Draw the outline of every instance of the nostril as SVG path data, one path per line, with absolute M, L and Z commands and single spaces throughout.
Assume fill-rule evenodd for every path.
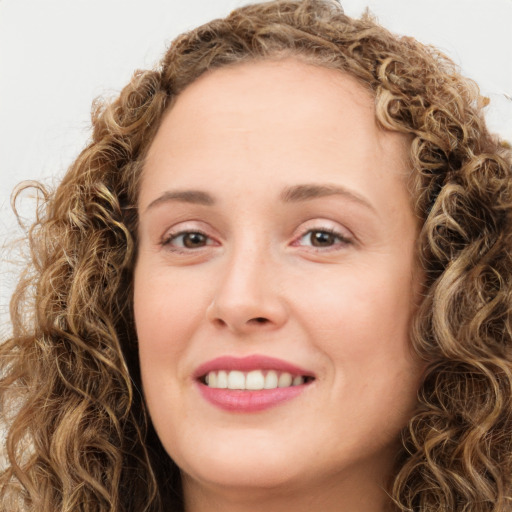
M 218 327 L 223 327 L 227 325 L 225 321 L 224 320 L 220 318 L 216 318 L 215 320 L 214 318 L 214 324 Z
M 268 319 L 263 317 L 257 317 L 251 320 L 251 322 L 262 324 L 268 322 Z

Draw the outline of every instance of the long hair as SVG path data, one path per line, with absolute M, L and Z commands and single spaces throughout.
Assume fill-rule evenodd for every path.
M 0 346 L 1 413 L 8 428 L 6 442 L 7 464 L 0 476 L 0 509 L 12 511 L 37 510 L 98 512 L 115 511 L 158 512 L 183 509 L 179 470 L 161 446 L 146 414 L 142 397 L 132 305 L 132 276 L 137 254 L 137 193 L 146 153 L 164 113 L 183 90 L 199 76 L 217 68 L 260 59 L 296 58 L 352 75 L 374 95 L 377 121 L 382 128 L 408 134 L 411 141 L 409 186 L 415 210 L 422 227 L 418 243 L 418 259 L 425 276 L 423 301 L 413 322 L 411 342 L 427 368 L 418 395 L 418 406 L 406 429 L 389 490 L 393 510 L 425 512 L 504 512 L 512 508 L 512 258 L 511 254 L 512 212 L 511 155 L 486 129 L 481 110 L 484 103 L 475 84 L 461 77 L 451 61 L 434 49 L 389 33 L 366 14 L 358 21 L 346 16 L 336 0 L 281 0 L 244 7 L 176 38 L 156 69 L 137 72 L 115 101 L 94 105 L 92 138 L 53 193 L 40 186 L 43 203 L 28 235 L 32 258 L 11 302 L 13 335 Z

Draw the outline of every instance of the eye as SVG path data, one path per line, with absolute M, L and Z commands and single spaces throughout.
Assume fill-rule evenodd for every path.
M 304 234 L 297 240 L 296 245 L 310 246 L 316 248 L 329 248 L 341 244 L 343 245 L 351 243 L 349 239 L 336 231 L 328 229 L 311 229 Z
M 209 245 L 213 245 L 213 240 L 203 233 L 198 231 L 184 231 L 167 236 L 163 243 L 164 246 L 170 246 L 171 248 L 184 249 L 198 249 Z

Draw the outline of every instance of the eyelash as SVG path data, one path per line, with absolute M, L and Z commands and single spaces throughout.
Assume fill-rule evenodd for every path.
M 162 240 L 161 245 L 174 253 L 181 253 L 183 254 L 198 250 L 208 246 L 215 245 L 207 242 L 214 240 L 201 230 L 183 230 L 175 233 L 171 233 Z M 295 239 L 292 243 L 293 246 L 301 246 L 299 242 L 309 235 L 310 237 L 314 233 L 330 235 L 336 239 L 336 242 L 324 247 L 315 247 L 312 243 L 307 245 L 313 250 L 319 252 L 326 252 L 330 250 L 336 250 L 338 245 L 346 246 L 352 244 L 353 240 L 345 236 L 337 230 L 330 228 L 311 228 L 306 231 Z M 198 247 L 195 247 L 173 246 L 172 242 L 187 235 L 199 235 L 205 239 L 206 243 Z
M 334 229 L 330 228 L 310 228 L 295 240 L 298 241 L 303 240 L 306 236 L 310 236 L 314 233 L 325 234 L 331 235 L 337 239 L 336 243 L 333 244 L 326 247 L 316 247 L 311 244 L 310 247 L 317 251 L 324 251 L 335 250 L 336 246 L 340 244 L 344 246 L 352 244 L 353 242 L 352 240 L 338 231 Z M 296 245 L 296 242 L 293 243 Z
M 206 241 L 213 239 L 207 235 L 207 234 L 199 230 L 183 230 L 178 232 L 169 234 L 162 240 L 161 245 L 167 248 L 173 252 L 182 253 L 187 253 L 191 251 L 197 250 L 209 245 L 214 245 L 207 243 L 203 246 L 196 248 L 189 248 L 177 246 L 172 246 L 172 242 L 176 240 L 180 237 L 188 235 L 199 235 L 205 238 Z

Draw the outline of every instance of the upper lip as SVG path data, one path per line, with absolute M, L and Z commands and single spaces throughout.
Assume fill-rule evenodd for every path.
M 260 355 L 251 355 L 244 357 L 222 356 L 206 362 L 200 365 L 195 371 L 193 375 L 196 380 L 203 377 L 210 372 L 224 370 L 230 371 L 235 370 L 246 372 L 254 370 L 273 370 L 281 372 L 287 372 L 295 376 L 301 376 L 314 377 L 314 374 L 310 371 L 283 360 L 268 356 Z

